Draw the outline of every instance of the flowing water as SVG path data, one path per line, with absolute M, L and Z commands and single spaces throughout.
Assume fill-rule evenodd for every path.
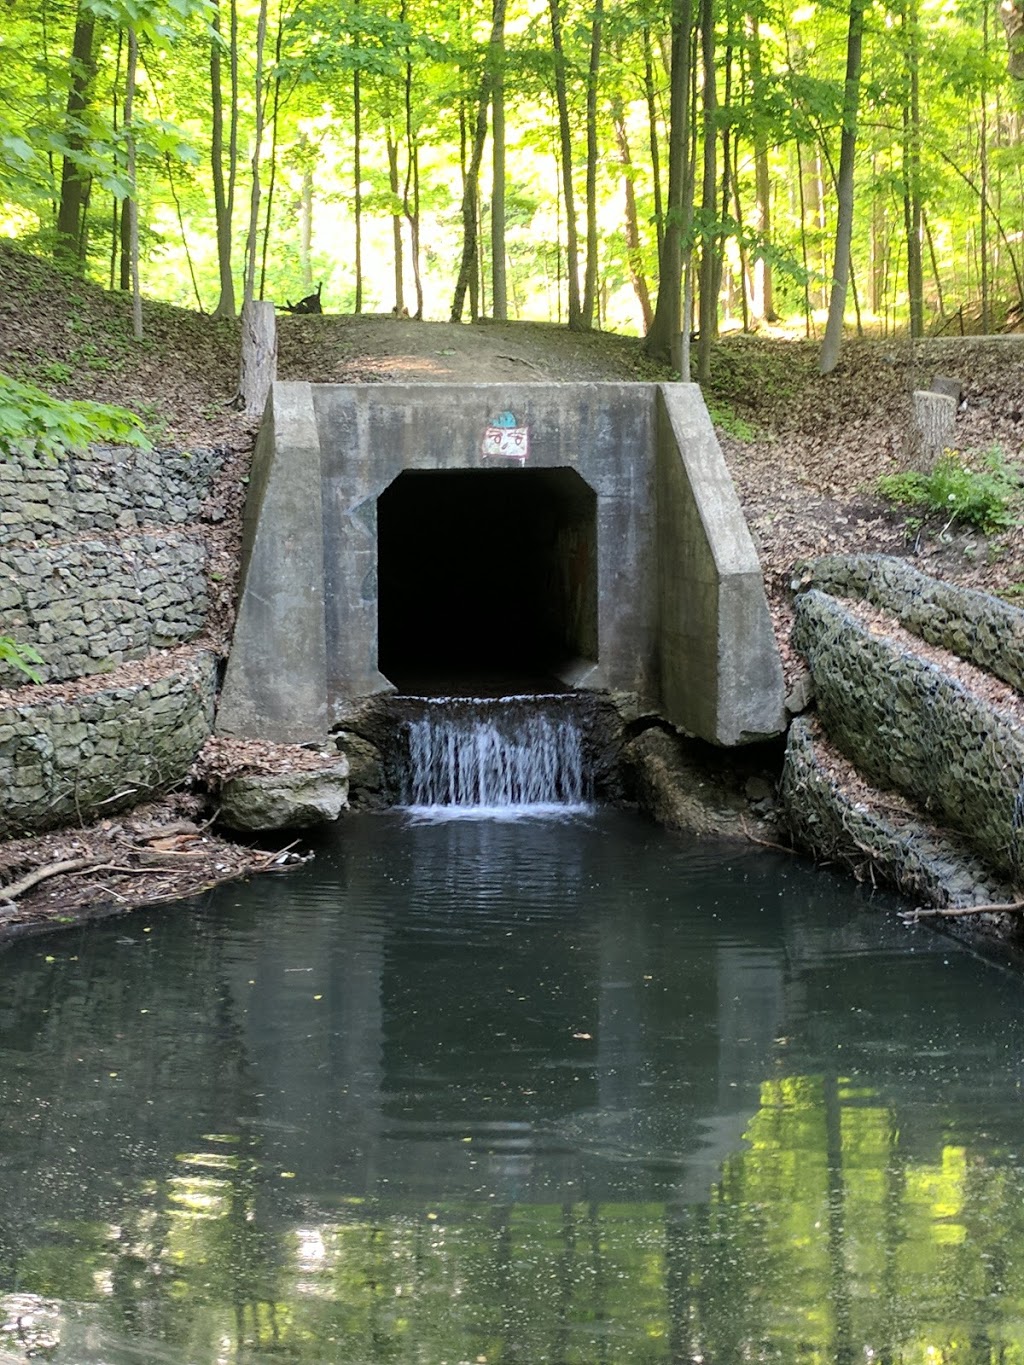
M 888 903 L 788 856 L 671 836 L 626 813 L 595 809 L 545 819 L 440 821 L 400 812 L 350 818 L 320 841 L 316 860 L 293 874 L 222 888 L 189 903 L 18 945 L 5 954 L 0 1067 L 0 1361 L 44 1359 L 69 1365 L 232 1365 L 236 1362 L 613 1365 L 623 1362 L 1021 1362 L 1024 1347 L 1024 983 L 939 936 L 898 924 Z

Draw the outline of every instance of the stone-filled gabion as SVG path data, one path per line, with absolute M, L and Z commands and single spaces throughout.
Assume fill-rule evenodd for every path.
M 170 647 L 193 638 L 202 630 L 208 605 L 204 572 L 206 554 L 203 545 L 174 531 L 162 536 L 138 535 L 112 539 L 94 537 L 61 544 L 0 547 L 0 619 L 4 633 L 36 648 L 46 662 L 37 669 L 42 681 L 56 681 L 106 671 L 118 663 L 144 656 L 151 647 Z M 26 680 L 12 668 L 0 666 L 0 687 L 16 686 Z
M 175 451 L 140 451 L 133 448 L 95 446 L 87 452 L 53 461 L 19 458 L 0 459 L 0 545 L 108 531 L 137 529 L 144 522 L 179 525 L 198 519 L 212 479 L 223 462 L 223 453 L 208 448 L 194 453 Z
M 820 860 L 846 867 L 860 877 L 876 879 L 900 890 L 919 905 L 939 907 L 1005 903 L 1013 899 L 1013 892 L 958 841 L 944 836 L 929 824 L 909 818 L 895 818 L 851 795 L 832 775 L 823 755 L 823 736 L 815 721 L 798 717 L 790 727 L 780 792 L 789 827 L 797 843 Z
M 134 804 L 184 778 L 211 728 L 215 687 L 215 659 L 203 651 L 174 671 L 148 683 L 92 691 L 71 701 L 52 700 L 0 707 L 0 837 L 80 821 L 101 807 L 105 813 Z
M 924 574 L 904 560 L 882 555 L 827 555 L 801 568 L 802 586 L 819 589 L 835 597 L 865 600 L 897 617 L 903 626 L 931 644 L 947 649 L 1020 690 L 1024 690 L 1024 612 L 984 592 L 949 584 Z
M 840 602 L 816 589 L 798 597 L 793 642 L 807 660 L 814 680 L 820 718 L 830 739 L 873 783 L 901 791 L 962 835 L 980 857 L 1000 874 L 1019 882 L 1024 868 L 1024 735 L 1012 717 L 999 711 L 933 663 L 912 654 L 884 636 L 873 634 Z

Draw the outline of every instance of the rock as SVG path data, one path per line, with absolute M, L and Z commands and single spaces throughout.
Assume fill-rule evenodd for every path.
M 774 784 L 764 777 L 757 775 L 752 775 L 747 780 L 744 787 L 744 792 L 748 801 L 755 803 L 768 802 L 774 795 Z
M 385 803 L 384 789 L 385 785 L 383 757 L 377 746 L 361 736 L 352 732 L 343 730 L 336 733 L 334 737 L 339 750 L 347 759 L 349 766 L 349 797 L 353 804 L 363 807 L 378 807 Z
M 750 811 L 746 801 L 738 791 L 730 789 L 726 772 L 716 773 L 692 758 L 683 739 L 659 728 L 650 728 L 628 743 L 622 751 L 622 764 L 627 787 L 638 804 L 660 823 L 670 828 L 699 834 L 744 837 L 746 832 L 744 821 Z
M 336 761 L 319 769 L 270 774 L 246 774 L 229 780 L 222 788 L 219 821 L 231 829 L 250 832 L 315 826 L 335 821 L 348 805 L 349 762 L 342 754 Z
M 785 704 L 787 711 L 790 715 L 797 715 L 805 711 L 810 705 L 814 698 L 814 685 L 812 676 L 808 669 L 802 669 L 797 676 L 792 687 L 786 697 Z

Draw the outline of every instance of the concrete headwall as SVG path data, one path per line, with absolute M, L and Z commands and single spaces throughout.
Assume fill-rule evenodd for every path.
M 593 585 L 579 589 L 579 601 L 596 600 L 595 656 L 578 658 L 563 676 L 577 686 L 636 694 L 657 704 L 678 726 L 715 743 L 733 744 L 782 730 L 784 713 L 781 664 L 774 644 L 756 555 L 698 389 L 692 385 L 582 384 L 352 386 L 276 384 L 261 429 L 247 510 L 240 609 L 216 724 L 221 733 L 291 742 L 321 739 L 353 700 L 393 688 L 380 668 L 377 499 L 404 471 L 571 469 L 596 496 L 596 547 Z M 509 420 L 529 437 L 523 460 L 493 459 L 482 443 L 486 431 Z

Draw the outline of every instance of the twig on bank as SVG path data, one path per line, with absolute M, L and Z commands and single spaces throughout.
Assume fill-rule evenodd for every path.
M 741 826 L 747 839 L 757 845 L 776 851 L 780 851 L 790 854 L 794 854 L 798 851 L 791 847 L 763 839 L 753 834 L 748 827 L 745 819 L 741 819 Z
M 900 912 L 900 919 L 912 922 L 926 918 L 954 918 L 986 913 L 1012 913 L 1024 911 L 1024 898 L 1015 902 L 1003 903 L 990 903 L 968 906 L 940 908 L 936 907 L 919 907 L 913 910 Z

